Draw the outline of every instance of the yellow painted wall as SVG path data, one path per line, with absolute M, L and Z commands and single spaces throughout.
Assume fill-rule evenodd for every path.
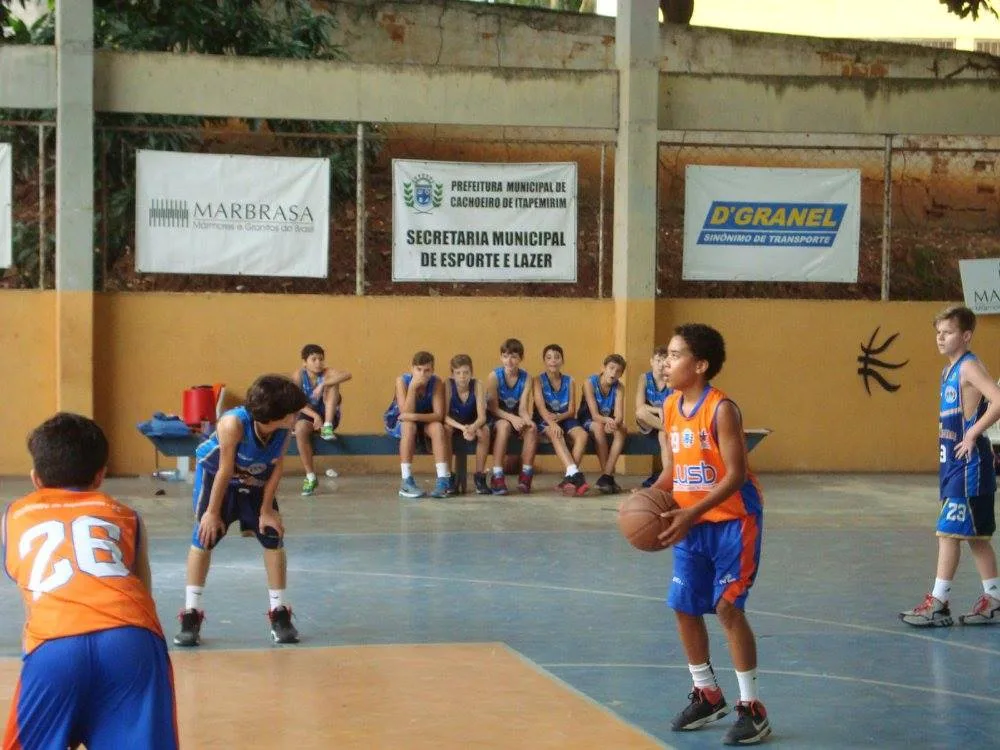
M 613 341 L 612 303 L 597 300 L 401 297 L 333 297 L 292 295 L 112 293 L 97 296 L 95 319 L 95 410 L 112 443 L 111 473 L 145 473 L 153 467 L 153 449 L 134 426 L 155 411 L 181 411 L 182 391 L 188 386 L 219 381 L 240 398 L 256 375 L 266 372 L 289 373 L 300 364 L 299 353 L 304 343 L 318 343 L 326 349 L 329 364 L 352 371 L 353 380 L 345 385 L 342 432 L 381 432 L 381 416 L 390 401 L 395 377 L 409 368 L 413 352 L 423 348 L 436 355 L 438 373 L 446 373 L 450 356 L 461 351 L 471 355 L 481 378 L 498 363 L 500 342 L 513 335 L 526 345 L 526 368 L 537 373 L 544 344 L 560 342 L 568 355 L 567 372 L 580 377 L 598 370 Z M 393 470 L 394 462 L 387 459 L 338 461 L 337 468 Z M 290 460 L 289 471 L 300 471 L 298 460 Z
M 134 426 L 157 410 L 179 412 L 183 388 L 213 381 L 226 381 L 235 403 L 255 376 L 267 371 L 291 372 L 304 342 L 324 344 L 331 362 L 354 372 L 354 380 L 344 387 L 344 432 L 380 432 L 381 415 L 390 398 L 393 378 L 407 368 L 412 352 L 421 347 L 436 353 L 440 373 L 453 353 L 464 350 L 474 358 L 481 378 L 496 362 L 499 343 L 509 335 L 520 337 L 528 348 L 526 366 L 537 373 L 541 347 L 550 342 L 562 343 L 568 354 L 568 372 L 579 378 L 593 372 L 614 344 L 614 304 L 611 300 L 374 297 L 364 298 L 279 295 L 118 293 L 95 295 L 95 411 L 112 444 L 111 471 L 117 474 L 145 473 L 153 467 L 153 449 Z M 936 415 L 941 359 L 934 344 L 931 320 L 944 303 L 831 302 L 796 300 L 660 300 L 656 307 L 656 340 L 666 342 L 675 323 L 698 320 L 717 326 L 727 338 L 728 360 L 716 382 L 740 404 L 748 427 L 768 426 L 776 431 L 753 453 L 752 464 L 758 471 L 934 471 L 936 467 Z M 55 410 L 55 293 L 8 291 L 0 296 L 0 380 L 5 386 L 4 428 L 9 439 L 0 446 L 0 475 L 22 474 L 30 468 L 23 441 L 28 431 Z M 880 327 L 877 344 L 896 333 L 900 334 L 881 359 L 909 363 L 900 370 L 882 372 L 901 389 L 889 394 L 873 383 L 870 396 L 857 372 L 860 347 Z M 1000 375 L 1000 318 L 983 316 L 973 344 L 992 374 Z M 337 466 L 353 471 L 395 470 L 392 459 L 337 460 Z M 647 362 L 632 361 L 626 374 L 628 396 Z M 301 469 L 293 458 L 290 471 Z
M 5 290 L 0 296 L 0 384 L 4 392 L 1 406 L 4 440 L 0 442 L 0 474 L 9 475 L 27 474 L 32 466 L 26 450 L 26 437 L 31 429 L 53 413 L 56 407 L 55 324 L 55 292 Z
M 709 323 L 723 332 L 727 343 L 727 361 L 716 383 L 740 404 L 746 427 L 767 426 L 776 430 L 750 457 L 753 468 L 764 471 L 935 471 L 937 458 L 937 418 L 940 373 L 944 362 L 934 344 L 933 317 L 945 303 L 897 303 L 784 300 L 677 300 L 658 303 L 657 327 L 660 338 L 668 336 L 674 325 L 688 321 Z M 876 344 L 897 333 L 897 339 L 879 358 L 889 363 L 909 362 L 902 370 L 881 370 L 888 380 L 902 387 L 889 394 L 873 382 L 869 396 L 857 371 L 861 343 L 867 343 L 876 327 L 880 327 Z M 981 316 L 972 346 L 996 378 L 1000 359 L 1000 321 L 995 317 Z

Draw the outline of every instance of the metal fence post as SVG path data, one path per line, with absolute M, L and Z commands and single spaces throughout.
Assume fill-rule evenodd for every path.
M 598 231 L 598 299 L 604 298 L 603 288 L 604 262 L 604 222 L 605 200 L 605 171 L 606 153 L 607 143 L 601 143 L 600 171 L 599 198 Z
M 886 135 L 884 145 L 884 169 L 882 251 L 881 301 L 888 301 L 890 296 L 891 243 L 892 225 L 892 173 L 893 135 Z
M 38 223 L 39 275 L 38 282 L 39 290 L 45 290 L 45 248 L 47 240 L 46 223 L 45 155 L 45 126 L 41 124 L 38 127 L 38 150 L 37 161 L 39 178 L 38 191 Z
M 365 129 L 363 123 L 357 123 L 356 150 L 356 277 L 355 292 L 356 296 L 364 296 L 365 288 L 365 237 L 366 219 L 365 196 L 365 172 L 364 143 Z

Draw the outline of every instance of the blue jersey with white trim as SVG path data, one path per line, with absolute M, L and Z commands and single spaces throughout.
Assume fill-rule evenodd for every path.
M 939 423 L 940 492 L 941 498 L 956 497 L 971 497 L 994 494 L 996 487 L 996 475 L 994 469 L 992 446 L 986 435 L 979 435 L 972 451 L 966 458 L 958 459 L 954 452 L 956 446 L 985 411 L 988 405 L 986 399 L 981 396 L 972 417 L 966 418 L 961 389 L 960 370 L 964 361 L 978 361 L 974 354 L 966 352 L 942 374 Z
M 645 401 L 647 405 L 654 407 L 661 407 L 665 400 L 672 392 L 669 386 L 665 384 L 662 389 L 658 388 L 652 371 L 645 372 Z
M 593 374 L 588 379 L 593 388 L 595 399 L 599 414 L 603 416 L 613 416 L 617 391 L 622 387 L 619 380 L 606 393 L 602 392 L 600 384 L 600 374 Z M 593 419 L 584 393 L 579 407 L 577 417 L 582 423 Z
M 424 393 L 415 400 L 414 413 L 423 414 L 433 413 L 433 398 L 437 380 L 437 375 L 430 375 L 426 383 Z M 386 424 L 395 425 L 401 412 L 401 408 L 394 396 L 392 401 L 383 415 Z M 408 392 L 413 378 L 412 371 L 401 375 L 405 386 Z
M 469 383 L 469 392 L 465 402 L 459 397 L 457 385 L 454 378 L 449 378 L 451 395 L 449 402 L 448 415 L 453 419 L 461 424 L 468 425 L 474 423 L 478 416 L 478 407 L 476 395 L 477 380 L 473 378 Z
M 560 384 L 558 390 L 553 386 L 547 373 L 542 373 L 539 377 L 543 396 L 543 400 L 547 409 L 554 414 L 561 414 L 567 412 L 570 407 L 570 398 L 572 378 L 566 374 L 562 374 L 560 378 Z
M 495 368 L 494 373 L 498 382 L 498 407 L 502 410 L 511 413 L 518 413 L 520 401 L 528 380 L 528 373 L 524 370 L 519 368 L 517 379 L 513 386 L 508 385 L 503 366 Z
M 309 373 L 305 367 L 300 370 L 300 384 L 309 402 L 309 406 L 315 409 L 323 407 L 323 396 L 322 391 L 319 397 L 314 397 L 313 392 L 316 387 L 321 386 L 324 382 L 324 373 L 317 376 L 315 382 L 310 382 Z
M 270 477 L 276 464 L 283 456 L 289 431 L 285 429 L 277 429 L 269 435 L 266 441 L 262 441 L 257 435 L 254 426 L 254 421 L 246 408 L 241 406 L 228 411 L 222 417 L 235 416 L 242 422 L 243 434 L 237 447 L 233 474 L 229 485 L 238 485 L 263 486 Z M 218 473 L 221 454 L 217 430 L 196 448 L 196 459 L 199 467 L 214 474 Z

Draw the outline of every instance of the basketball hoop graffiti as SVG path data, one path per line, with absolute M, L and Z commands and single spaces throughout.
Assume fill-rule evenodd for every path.
M 889 363 L 875 357 L 875 355 L 883 354 L 892 344 L 898 336 L 898 333 L 891 335 L 880 346 L 875 346 L 875 340 L 881 328 L 876 327 L 867 345 L 861 344 L 861 355 L 856 358 L 859 365 L 857 372 L 863 379 L 866 392 L 871 396 L 870 379 L 875 380 L 886 392 L 896 392 L 901 386 L 888 381 L 876 368 L 899 369 L 908 364 L 908 359 L 900 363 Z

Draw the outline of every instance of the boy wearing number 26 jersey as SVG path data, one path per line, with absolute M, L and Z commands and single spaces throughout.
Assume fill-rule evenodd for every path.
M 22 592 L 26 613 L 23 641 L 24 659 L 3 742 L 3 750 L 25 750 L 74 747 L 82 743 L 91 748 L 112 747 L 171 749 L 178 747 L 172 669 L 152 596 L 144 530 L 138 513 L 97 490 L 104 477 L 108 451 L 106 438 L 97 423 L 78 415 L 61 412 L 33 431 L 28 442 L 34 465 L 31 476 L 36 491 L 10 504 L 3 515 L 3 567 Z

